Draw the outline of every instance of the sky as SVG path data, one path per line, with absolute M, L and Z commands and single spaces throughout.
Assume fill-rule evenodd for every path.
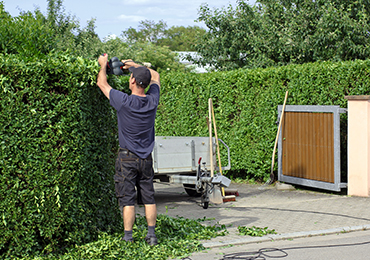
M 88 21 L 95 17 L 96 21 L 96 26 L 95 31 L 102 40 L 109 35 L 121 36 L 122 32 L 131 27 L 137 29 L 140 21 L 147 20 L 153 21 L 157 23 L 162 19 L 166 23 L 168 27 L 175 26 L 199 26 L 205 28 L 204 24 L 195 22 L 198 17 L 199 7 L 206 2 L 211 9 L 215 8 L 219 9 L 230 5 L 236 6 L 237 0 L 208 0 L 208 4 L 206 0 L 102 0 L 63 0 L 63 5 L 65 13 L 76 17 L 80 22 L 80 28 L 86 27 Z M 4 2 L 4 7 L 7 12 L 14 17 L 19 15 L 20 11 L 34 11 L 37 7 L 42 13 L 47 14 L 47 0 L 0 0 Z M 246 0 L 245 2 L 253 5 L 256 0 Z

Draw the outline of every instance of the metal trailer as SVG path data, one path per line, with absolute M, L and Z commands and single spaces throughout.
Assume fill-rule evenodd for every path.
M 154 181 L 161 182 L 183 184 L 185 190 L 189 196 L 201 197 L 203 208 L 208 208 L 209 202 L 216 203 L 222 203 L 221 187 L 229 187 L 231 181 L 226 177 L 221 175 L 219 167 L 216 164 L 216 154 L 217 148 L 216 139 L 212 137 L 213 163 L 213 167 L 215 174 L 211 174 L 210 153 L 211 155 L 210 137 L 183 137 L 161 136 L 156 136 L 154 148 L 152 153 L 153 159 L 153 166 L 155 174 Z M 230 148 L 220 139 L 217 140 L 227 149 L 228 157 L 228 163 L 226 167 L 221 166 L 221 170 L 229 170 L 231 166 L 230 159 Z

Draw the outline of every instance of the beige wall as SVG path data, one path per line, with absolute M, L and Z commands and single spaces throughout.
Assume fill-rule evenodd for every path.
M 345 96 L 348 101 L 348 195 L 357 196 L 369 197 L 370 193 L 370 96 Z

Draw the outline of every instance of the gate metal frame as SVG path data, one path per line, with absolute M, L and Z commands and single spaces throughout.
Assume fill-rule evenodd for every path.
M 335 191 L 339 191 L 343 188 L 347 187 L 347 183 L 341 183 L 341 177 L 340 154 L 340 113 L 346 113 L 347 109 L 340 108 L 339 106 L 328 106 L 298 105 L 286 105 L 284 111 L 285 112 L 310 112 L 333 113 L 334 133 L 334 183 L 320 181 L 308 179 L 289 176 L 283 174 L 282 170 L 282 149 L 282 130 L 279 134 L 278 145 L 278 180 L 284 182 L 306 186 L 328 190 Z M 283 105 L 278 105 L 278 115 L 280 120 L 282 112 Z

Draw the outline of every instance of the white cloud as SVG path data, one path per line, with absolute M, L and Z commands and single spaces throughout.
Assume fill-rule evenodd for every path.
M 150 5 L 154 5 L 162 3 L 164 3 L 167 1 L 158 1 L 142 0 L 124 0 L 122 1 L 124 6 L 135 6 Z
M 118 15 L 118 19 L 124 21 L 129 21 L 130 23 L 135 22 L 135 23 L 140 21 L 145 20 L 145 16 L 128 15 L 123 14 L 119 16 Z
M 118 37 L 114 34 L 111 34 L 103 38 L 103 42 L 106 42 L 113 39 L 116 39 Z

